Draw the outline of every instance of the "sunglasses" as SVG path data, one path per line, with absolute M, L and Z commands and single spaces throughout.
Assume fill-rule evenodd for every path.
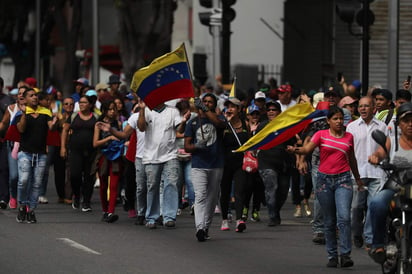
M 274 108 L 271 108 L 267 109 L 267 111 L 280 111 L 278 109 Z
M 64 103 L 64 105 L 68 105 L 73 106 L 75 104 L 71 103 Z

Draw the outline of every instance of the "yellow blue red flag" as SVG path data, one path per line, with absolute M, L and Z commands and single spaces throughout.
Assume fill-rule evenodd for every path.
M 157 58 L 148 66 L 142 68 L 135 72 L 132 80 L 131 87 L 150 109 L 152 109 L 163 102 L 174 99 L 194 97 L 194 92 L 191 77 L 190 69 L 187 60 L 186 51 L 183 43 L 180 47 L 173 51 Z
M 235 98 L 236 96 L 236 91 L 235 93 L 236 89 L 236 85 L 235 87 L 236 83 L 236 75 L 235 77 L 230 91 L 229 98 Z
M 326 117 L 328 110 L 315 110 L 309 102 L 304 104 L 297 104 L 289 108 L 285 111 L 281 113 L 271 121 L 261 130 L 235 151 L 236 152 L 243 152 L 249 150 L 265 150 L 276 146 L 288 140 L 304 129 L 306 126 L 315 121 Z

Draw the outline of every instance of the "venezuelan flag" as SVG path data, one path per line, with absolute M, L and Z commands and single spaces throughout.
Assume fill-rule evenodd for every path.
M 297 104 L 289 108 L 285 111 L 281 113 L 271 121 L 261 130 L 257 134 L 252 137 L 243 145 L 233 152 L 243 152 L 249 150 L 266 150 L 276 146 L 288 140 L 304 129 L 306 126 L 315 121 L 326 117 L 328 110 L 316 110 L 308 103 L 304 104 Z
M 142 68 L 135 72 L 132 80 L 131 87 L 150 109 L 152 109 L 163 102 L 174 99 L 183 98 L 194 97 L 194 92 L 192 84 L 190 69 L 187 60 L 186 52 L 184 44 L 183 44 L 174 51 L 157 58 L 148 66 Z
M 20 142 L 20 134 L 17 128 L 18 116 L 19 118 L 22 114 L 22 112 L 20 109 L 15 115 L 10 123 L 5 136 L 5 140 L 16 142 Z

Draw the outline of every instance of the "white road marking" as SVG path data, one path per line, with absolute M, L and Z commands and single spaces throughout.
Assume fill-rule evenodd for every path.
M 70 246 L 83 251 L 89 253 L 97 255 L 102 255 L 102 254 L 81 244 L 78 243 L 68 238 L 57 238 L 57 240 L 59 240 Z

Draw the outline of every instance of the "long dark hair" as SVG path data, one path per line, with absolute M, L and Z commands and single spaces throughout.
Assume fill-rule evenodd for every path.
M 114 100 L 106 100 L 108 101 L 104 101 L 101 105 L 101 107 L 100 109 L 102 113 L 99 118 L 98 121 L 103 121 L 106 116 L 107 118 L 107 114 L 110 108 L 110 105 L 113 104 L 115 109 L 116 107 L 116 103 L 115 105 Z M 117 113 L 117 108 L 116 111 Z

